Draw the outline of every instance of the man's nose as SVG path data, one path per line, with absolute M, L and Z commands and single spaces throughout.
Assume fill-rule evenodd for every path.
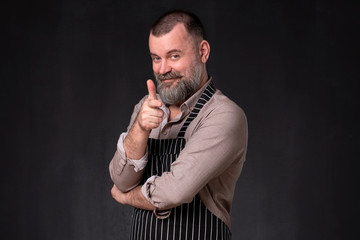
M 168 60 L 163 60 L 161 63 L 159 70 L 159 74 L 165 74 L 171 71 L 171 67 L 167 61 Z

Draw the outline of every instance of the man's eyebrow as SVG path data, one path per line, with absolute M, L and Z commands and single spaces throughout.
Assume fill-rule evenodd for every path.
M 172 53 L 178 52 L 182 52 L 182 50 L 178 49 L 173 49 L 169 51 L 168 50 L 167 55 L 168 55 Z M 159 56 L 157 54 L 150 52 L 148 53 L 152 56 Z
M 176 52 L 183 52 L 179 49 L 173 49 L 169 51 L 166 53 L 169 54 Z

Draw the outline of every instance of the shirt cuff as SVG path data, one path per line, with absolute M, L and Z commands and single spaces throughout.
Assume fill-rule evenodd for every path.
M 154 190 L 155 186 L 154 187 L 155 183 L 154 182 L 157 176 L 150 176 L 152 177 L 148 178 L 144 185 L 143 185 L 141 189 L 142 193 L 149 202 L 155 206 L 155 208 L 153 212 L 155 216 L 159 219 L 164 219 L 168 218 L 171 214 L 171 209 L 161 210 L 157 208 L 155 202 L 151 200 L 151 195 Z
M 154 189 L 154 180 L 155 180 L 157 176 L 151 176 L 151 177 L 147 179 L 145 183 L 143 185 L 141 189 L 142 193 L 147 200 L 156 207 L 156 205 L 153 200 L 152 202 L 151 196 Z
M 121 162 L 125 164 L 127 161 L 130 165 L 134 166 L 134 171 L 137 172 L 141 171 L 142 170 L 146 167 L 147 163 L 148 152 L 146 151 L 143 157 L 138 160 L 131 159 L 127 158 L 124 147 L 123 143 L 127 135 L 127 133 L 122 133 L 119 138 L 117 146 L 118 147 L 118 151 L 120 155 L 121 159 L 124 159 Z

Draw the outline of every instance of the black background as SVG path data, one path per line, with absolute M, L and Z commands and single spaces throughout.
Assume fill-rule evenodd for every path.
M 249 124 L 249 145 L 246 163 L 237 185 L 232 214 L 233 239 L 348 239 L 357 229 L 357 203 L 354 197 L 358 187 L 355 176 L 359 145 L 359 99 L 358 95 L 359 65 L 359 48 L 357 35 L 359 30 L 359 9 L 355 2 L 337 1 L 210 1 L 132 1 L 108 0 L 78 1 L 65 0 L 61 1 L 13 1 L 1 5 L 1 139 L 1 235 L 9 239 L 127 239 L 129 232 L 131 207 L 118 205 L 109 195 L 112 184 L 108 171 L 108 165 L 115 151 L 117 139 L 126 128 L 134 105 L 146 92 L 146 79 L 153 77 L 147 42 L 148 30 L 153 21 L 165 11 L 176 8 L 193 11 L 201 18 L 207 30 L 211 49 L 208 71 L 214 78 L 216 86 L 243 108 L 247 115 Z

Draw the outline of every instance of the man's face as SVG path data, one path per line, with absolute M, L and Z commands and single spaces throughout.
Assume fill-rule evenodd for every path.
M 177 24 L 170 32 L 159 37 L 154 36 L 150 33 L 149 41 L 149 45 L 154 74 L 158 85 L 158 92 L 160 95 L 163 102 L 170 105 L 176 104 L 180 104 L 186 100 L 196 91 L 200 84 L 203 68 L 197 48 L 194 44 L 187 32 L 183 24 Z

